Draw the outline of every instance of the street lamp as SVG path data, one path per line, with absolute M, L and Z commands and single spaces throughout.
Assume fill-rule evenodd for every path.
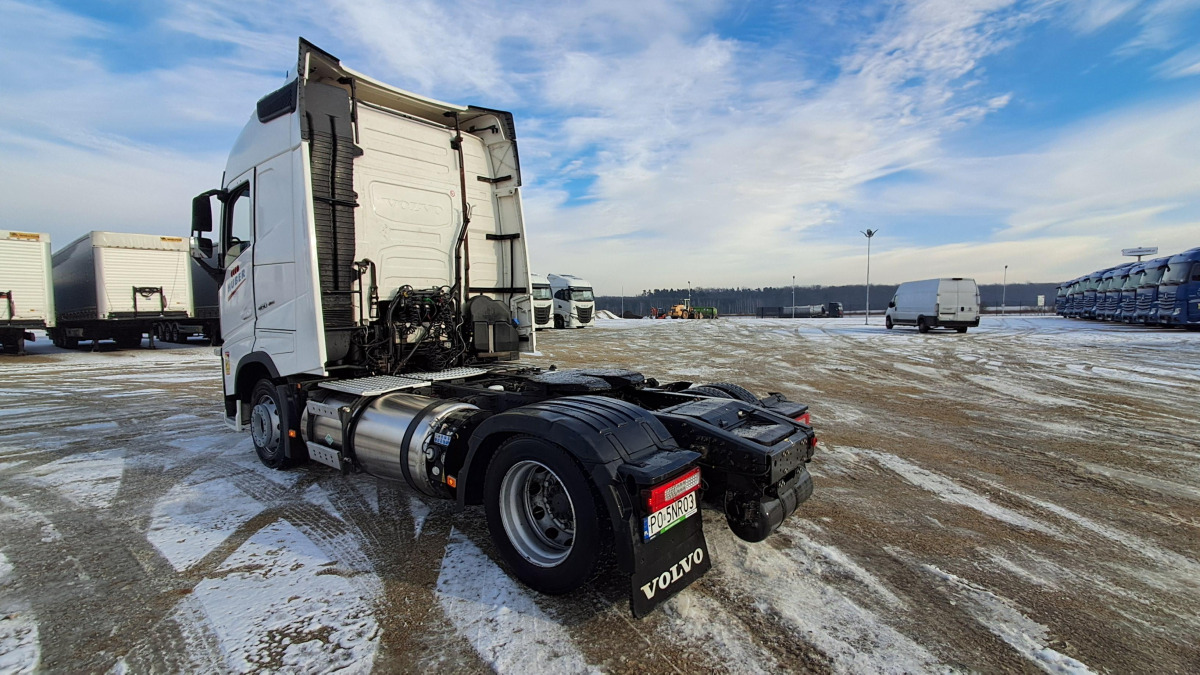
M 860 231 L 868 240 L 867 264 L 866 275 L 866 315 L 864 321 L 864 325 L 869 325 L 869 319 L 870 305 L 869 301 L 870 295 L 870 259 L 871 239 L 878 233 L 878 229 L 873 230 L 869 229 L 865 231 Z
M 1007 271 L 1008 265 L 1004 265 L 1004 270 L 1002 286 L 1002 310 L 1001 314 L 1006 316 L 1006 281 Z
M 792 279 L 792 317 L 794 320 L 795 316 L 795 277 L 793 274 Z
M 688 308 L 690 311 L 692 304 L 692 295 L 691 291 L 690 280 L 686 283 L 688 283 Z

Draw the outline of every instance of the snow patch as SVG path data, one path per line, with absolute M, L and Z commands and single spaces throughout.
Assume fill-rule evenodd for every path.
M 872 450 L 859 450 L 864 454 L 876 461 L 879 465 L 891 470 L 908 482 L 932 493 L 943 501 L 968 507 L 993 518 L 1021 528 L 1040 532 L 1061 539 L 1065 537 L 1057 529 L 999 505 L 943 476 L 921 468 L 913 463 L 891 454 Z
M 317 664 L 326 672 L 351 668 L 363 672 L 369 671 L 378 645 L 379 629 L 371 610 L 371 598 L 362 597 L 352 581 L 339 574 L 335 562 L 287 521 L 278 521 L 256 533 L 232 554 L 217 571 L 220 576 L 203 579 L 192 592 L 220 643 L 228 669 L 244 672 L 254 669 L 309 672 Z
M 415 496 L 409 495 L 409 501 L 410 513 L 413 519 L 414 539 L 418 539 L 423 529 L 423 526 L 431 512 L 430 508 L 422 500 Z M 378 507 L 376 503 L 376 511 Z
M 710 545 L 714 553 L 714 568 L 712 572 L 751 597 L 758 598 L 756 607 L 776 614 L 793 627 L 794 632 L 814 645 L 832 660 L 835 671 L 849 673 L 877 673 L 926 672 L 934 669 L 938 662 L 926 649 L 886 624 L 879 616 L 848 599 L 818 575 L 820 561 L 810 559 L 802 549 L 784 553 L 771 546 L 749 544 L 737 539 L 724 526 L 722 515 L 705 512 L 706 520 L 711 518 Z M 721 560 L 717 560 L 717 551 L 722 553 Z
M 982 625 L 1035 665 L 1048 673 L 1067 674 L 1081 674 L 1094 672 L 1084 663 L 1061 653 L 1047 646 L 1049 629 L 1031 619 L 1017 609 L 1011 601 L 932 565 L 925 564 L 923 569 L 946 582 L 955 596 L 965 600 L 965 610 Z
M 437 596 L 447 616 L 459 632 L 469 641 L 481 658 L 498 673 L 562 673 L 595 672 L 575 646 L 566 630 L 545 615 L 530 596 L 530 592 L 519 586 L 474 544 L 456 529 L 452 528 L 437 584 Z
M 180 572 L 197 563 L 237 530 L 245 522 L 263 510 L 264 506 L 228 481 L 207 469 L 202 468 L 174 487 L 155 504 L 147 539 Z
M 71 456 L 31 469 L 25 475 L 35 482 L 57 488 L 69 499 L 81 505 L 96 508 L 107 508 L 119 489 L 124 468 L 124 453 L 120 450 L 105 450 Z
M 0 591 L 5 591 L 0 597 L 0 673 L 16 675 L 35 672 L 38 668 L 40 660 L 40 650 L 37 625 L 32 614 L 24 603 L 11 602 L 6 596 L 13 567 L 4 554 L 0 552 Z

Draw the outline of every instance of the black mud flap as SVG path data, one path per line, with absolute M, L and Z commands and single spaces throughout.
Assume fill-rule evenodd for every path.
M 630 602 L 633 615 L 638 618 L 644 617 L 661 604 L 703 576 L 712 566 L 702 526 L 702 514 L 698 512 L 647 542 L 641 534 L 642 541 L 634 547 L 634 570 L 630 576 Z

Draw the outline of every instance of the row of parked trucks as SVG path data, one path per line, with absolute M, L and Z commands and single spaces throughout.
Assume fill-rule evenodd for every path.
M 188 241 L 184 237 L 92 231 L 52 254 L 49 234 L 0 230 L 0 339 L 5 351 L 23 353 L 25 341 L 35 339 L 34 330 L 43 329 L 56 346 L 76 349 L 81 342 L 115 341 L 119 347 L 137 347 L 146 335 L 166 341 L 183 341 L 197 334 L 219 342 L 219 319 L 216 282 L 190 258 Z
M 543 275 L 532 273 L 531 279 L 533 320 L 536 331 L 548 328 L 582 328 L 594 325 L 595 319 L 595 300 L 592 284 L 586 280 L 576 276 L 555 274 Z
M 1196 328 L 1200 326 L 1200 248 L 1194 248 L 1176 255 L 1126 264 L 1097 271 L 1058 285 L 1055 304 L 1056 314 L 1070 318 L 1095 319 L 1141 325 Z

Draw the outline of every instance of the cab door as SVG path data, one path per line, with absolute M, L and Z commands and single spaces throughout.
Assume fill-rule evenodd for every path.
M 219 298 L 224 344 L 222 351 L 227 392 L 233 391 L 232 377 L 236 375 L 236 366 L 244 356 L 253 351 L 255 316 L 253 277 L 254 191 L 253 169 L 231 182 L 224 204 L 221 225 L 220 248 L 221 262 L 225 272 Z

